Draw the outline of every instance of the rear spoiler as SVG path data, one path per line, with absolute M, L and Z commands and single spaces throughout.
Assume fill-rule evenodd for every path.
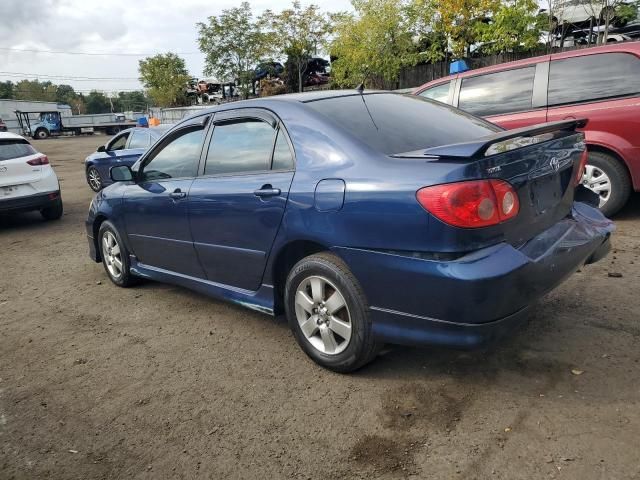
M 436 157 L 463 158 L 467 159 L 482 156 L 486 156 L 507 151 L 548 140 L 548 138 L 534 138 L 545 134 L 566 131 L 574 131 L 578 128 L 584 128 L 589 120 L 586 119 L 574 119 L 546 123 L 510 130 L 501 131 L 491 135 L 483 137 L 467 142 L 453 144 L 434 147 L 423 150 L 392 155 L 394 157 L 413 158 Z M 508 142 L 516 138 L 521 142 L 514 141 Z

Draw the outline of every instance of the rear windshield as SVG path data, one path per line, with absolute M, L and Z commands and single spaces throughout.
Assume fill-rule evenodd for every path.
M 329 98 L 306 103 L 307 106 L 324 115 L 357 138 L 371 147 L 385 154 L 394 154 L 466 141 L 498 132 L 500 128 L 449 106 L 416 96 L 386 93 Z
M 35 149 L 25 140 L 17 139 L 13 140 L 0 140 L 0 161 L 27 156 L 37 153 Z

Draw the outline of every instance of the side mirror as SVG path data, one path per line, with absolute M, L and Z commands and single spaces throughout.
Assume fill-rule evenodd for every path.
M 97 152 L 106 152 L 107 150 L 106 151 L 106 146 L 102 145 L 97 148 Z
M 113 182 L 124 182 L 133 180 L 133 173 L 130 167 L 125 165 L 120 165 L 122 166 L 117 166 L 111 167 L 110 172 L 110 176 Z

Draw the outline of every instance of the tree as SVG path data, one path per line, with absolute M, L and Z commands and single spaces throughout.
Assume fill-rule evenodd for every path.
M 85 100 L 86 106 L 86 113 L 90 114 L 111 113 L 111 103 L 109 100 L 109 98 L 102 93 L 94 90 L 87 95 Z
M 56 86 L 49 81 L 43 82 L 36 80 L 20 80 L 15 86 L 14 93 L 15 99 L 22 100 L 43 101 L 56 102 Z
M 266 32 L 262 23 L 254 20 L 249 2 L 243 2 L 240 6 L 223 10 L 221 15 L 208 17 L 208 24 L 197 22 L 199 48 L 205 55 L 205 63 L 204 74 L 209 75 L 216 75 L 222 82 L 236 82 L 245 98 L 249 95 L 254 78 L 253 70 L 260 60 L 271 55 L 274 51 L 274 42 L 272 36 Z
M 172 53 L 166 54 L 159 54 L 139 61 L 139 65 L 140 81 L 144 84 L 148 94 L 158 106 L 164 107 L 184 105 L 186 101 L 185 89 L 190 77 L 186 68 L 185 60 Z
M 303 92 L 303 75 L 307 68 L 309 59 L 316 54 L 318 47 L 324 44 L 330 31 L 331 26 L 327 15 L 321 13 L 318 6 L 313 4 L 303 8 L 298 0 L 294 0 L 291 8 L 275 14 L 270 10 L 265 11 L 260 20 L 268 25 L 273 31 L 273 37 L 278 47 L 288 58 L 287 63 L 295 68 L 297 79 L 297 88 L 299 92 Z
M 331 45 L 331 55 L 336 58 L 332 66 L 332 81 L 339 86 L 354 86 L 363 82 L 370 86 L 381 87 L 380 81 L 396 83 L 401 67 L 415 64 L 420 58 L 413 40 L 415 28 L 407 14 L 407 4 L 396 0 L 353 0 L 352 5 L 357 15 L 340 15 L 335 29 L 335 37 Z
M 77 96 L 75 91 L 72 86 L 63 84 L 56 86 L 56 102 L 70 105 Z
M 423 12 L 422 24 L 429 25 L 432 32 L 445 38 L 454 58 L 461 58 L 468 56 L 471 45 L 477 42 L 480 24 L 490 21 L 492 14 L 498 10 L 501 0 L 414 0 L 414 10 Z
M 149 97 L 148 99 L 142 91 L 134 91 L 130 92 L 119 92 L 117 97 L 113 101 L 117 106 L 116 111 L 135 111 L 146 110 L 149 105 L 153 103 Z
M 488 22 L 476 22 L 477 39 L 484 42 L 485 52 L 496 53 L 533 50 L 538 44 L 541 32 L 541 27 L 538 17 L 539 6 L 536 0 L 503 0 L 492 14 Z
M 3 82 L 0 82 L 0 99 L 12 99 L 14 98 L 14 94 L 15 86 L 12 81 L 7 81 Z

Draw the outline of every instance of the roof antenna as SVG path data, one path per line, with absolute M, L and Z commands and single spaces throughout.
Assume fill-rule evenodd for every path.
M 364 82 L 362 82 L 356 87 L 356 91 L 361 94 L 363 93 L 364 89 Z

